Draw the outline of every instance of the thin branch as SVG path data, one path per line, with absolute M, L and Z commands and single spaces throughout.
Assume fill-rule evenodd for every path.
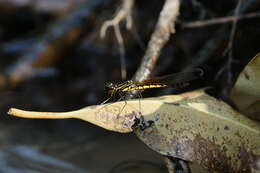
M 123 0 L 122 2 L 122 6 L 116 14 L 114 18 L 110 20 L 105 21 L 101 27 L 100 31 L 100 35 L 102 39 L 103 38 L 106 36 L 106 32 L 109 27 L 114 27 L 120 23 L 121 21 L 126 20 L 126 25 L 127 29 L 131 29 L 132 25 L 132 9 L 134 4 L 134 0 Z
M 116 36 L 119 47 L 120 58 L 121 70 L 121 75 L 122 79 L 126 79 L 127 72 L 126 69 L 126 61 L 125 50 L 124 41 L 122 37 L 122 35 L 120 31 L 119 25 L 115 25 L 114 27 L 114 31 Z
M 204 44 L 204 45 L 198 52 L 194 57 L 194 60 L 192 66 L 195 67 L 205 63 L 211 56 L 219 47 L 220 45 L 226 37 L 226 34 L 222 34 L 228 32 L 228 28 L 227 25 L 224 25 L 221 27 L 213 34 L 214 36 Z M 243 6 L 241 6 L 240 10 L 240 14 L 241 13 L 245 12 L 248 8 L 252 7 L 256 1 L 257 0 L 246 0 L 248 1 L 243 1 Z M 232 15 L 231 11 L 230 13 L 229 11 L 229 15 Z M 240 17 L 238 16 L 237 16 L 238 18 Z
M 180 1 L 178 0 L 167 0 L 164 5 L 162 10 L 157 24 L 149 42 L 144 56 L 142 60 L 141 64 L 134 77 L 133 80 L 137 81 L 141 81 L 147 79 L 151 73 L 151 72 L 154 68 L 157 61 L 159 57 L 161 50 L 167 42 L 169 40 L 170 36 L 171 33 L 175 33 L 175 24 L 177 17 L 179 13 Z
M 232 85 L 232 64 L 234 60 L 233 57 L 233 43 L 235 35 L 237 24 L 239 13 L 240 15 L 241 0 L 238 0 L 238 1 L 237 5 L 235 9 L 234 16 L 236 16 L 235 19 L 232 24 L 232 28 L 229 39 L 228 45 L 223 54 L 224 55 L 228 54 L 228 58 L 226 66 L 224 67 L 218 72 L 217 77 L 221 75 L 220 74 L 224 71 L 227 71 L 227 83 L 229 87 L 228 87 L 222 91 L 224 96 L 225 95 L 227 96 L 229 95 L 229 91 Z
M 229 40 L 228 46 L 225 52 L 229 51 L 230 55 L 229 53 L 229 59 L 232 59 L 233 57 L 233 52 L 232 54 L 233 50 L 232 52 L 233 42 L 234 38 L 237 25 L 238 17 L 240 12 L 241 0 L 239 0 L 235 10 L 235 15 L 234 13 L 235 19 L 233 20 L 232 27 L 232 28 Z
M 238 16 L 230 16 L 226 17 L 218 18 L 208 20 L 204 20 L 192 22 L 190 22 L 183 23 L 180 25 L 184 28 L 192 28 L 203 27 L 213 25 L 226 23 L 233 22 L 237 20 L 241 20 L 246 19 L 260 17 L 260 13 L 249 13 L 244 15 Z
M 237 25 L 237 21 L 238 21 L 237 19 L 239 15 L 240 11 L 241 4 L 241 0 L 239 0 L 235 10 L 235 14 L 236 18 L 233 22 L 232 24 L 232 28 L 229 40 L 228 46 L 225 52 L 229 52 L 228 59 L 228 67 L 230 72 L 228 76 L 229 76 L 229 81 L 231 81 L 231 72 L 233 57 L 233 43 L 236 31 Z
M 122 6 L 116 14 L 114 18 L 110 20 L 105 21 L 101 27 L 100 32 L 101 39 L 102 38 L 104 38 L 106 34 L 106 32 L 109 27 L 113 27 L 119 47 L 120 58 L 121 64 L 121 73 L 122 79 L 125 79 L 127 74 L 126 71 L 125 55 L 125 51 L 124 40 L 123 40 L 119 25 L 121 21 L 126 20 L 126 27 L 129 31 L 132 27 L 133 20 L 132 17 L 132 9 L 134 4 L 134 0 L 122 0 Z

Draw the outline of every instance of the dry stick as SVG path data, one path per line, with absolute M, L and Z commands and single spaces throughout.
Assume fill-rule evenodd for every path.
M 232 76 L 231 69 L 232 71 L 233 55 L 233 49 L 232 51 L 234 37 L 235 35 L 236 28 L 238 16 L 241 4 L 241 0 L 239 0 L 237 5 L 235 9 L 234 16 L 236 16 L 235 19 L 232 24 L 232 28 L 231 33 L 229 37 L 229 40 L 227 48 L 224 50 L 223 55 L 224 55 L 228 54 L 228 58 L 226 66 L 219 70 L 219 71 L 216 76 L 217 79 L 223 72 L 223 71 L 227 70 L 227 82 L 231 87 Z M 230 86 L 228 89 L 222 90 L 223 94 L 225 95 L 229 95 L 228 92 L 230 88 Z
M 126 61 L 125 50 L 124 41 L 122 37 L 122 34 L 121 34 L 119 25 L 115 25 L 114 28 L 115 33 L 119 47 L 120 58 L 121 70 L 121 77 L 124 81 L 125 80 L 127 75 L 126 66 Z
M 260 17 L 260 13 L 249 13 L 244 15 L 238 16 L 231 16 L 219 18 L 212 19 L 208 20 L 204 20 L 192 22 L 183 23 L 180 25 L 184 28 L 192 28 L 203 27 L 213 25 L 226 23 L 233 22 L 236 20 L 239 20 L 253 18 Z
M 152 35 L 145 53 L 140 66 L 135 75 L 133 79 L 135 81 L 141 81 L 147 79 L 150 75 L 155 66 L 156 63 L 159 57 L 161 50 L 165 44 L 166 44 L 170 37 L 170 33 L 175 33 L 175 23 L 177 18 L 179 14 L 180 2 L 179 0 L 166 0 L 166 1 L 160 14 L 160 16 L 156 25 L 155 30 Z M 188 165 L 185 166 L 189 167 Z
M 122 6 L 113 19 L 105 21 L 101 27 L 100 32 L 101 39 L 102 38 L 104 38 L 106 34 L 106 32 L 109 27 L 113 27 L 119 47 L 120 58 L 121 66 L 121 73 L 122 79 L 126 79 L 127 71 L 126 73 L 125 50 L 124 41 L 121 34 L 119 25 L 121 21 L 126 20 L 126 27 L 129 31 L 132 27 L 133 20 L 132 17 L 132 9 L 134 4 L 134 0 L 122 0 Z
M 178 0 L 167 0 L 164 5 L 162 10 L 161 11 L 160 16 L 156 25 L 155 30 L 152 35 L 145 53 L 140 66 L 135 75 L 133 79 L 135 81 L 141 81 L 147 79 L 151 73 L 152 69 L 153 70 L 158 59 L 162 48 L 166 44 L 170 37 L 170 34 L 175 32 L 175 22 L 179 13 L 180 1 Z
M 235 35 L 237 23 L 238 20 L 237 19 L 239 15 L 240 11 L 241 4 L 241 0 L 239 0 L 235 9 L 234 16 L 236 16 L 236 17 L 232 24 L 232 28 L 229 40 L 228 46 L 224 52 L 224 54 L 228 53 L 228 57 L 227 68 L 226 66 L 227 70 L 227 83 L 231 85 L 230 86 L 229 88 L 231 88 L 232 80 L 232 71 L 233 55 L 233 43 Z M 227 90 L 223 90 L 223 92 L 228 92 Z M 227 93 L 223 93 L 227 95 L 229 94 Z
M 228 46 L 227 48 L 224 52 L 225 55 L 228 51 L 230 53 L 229 56 L 229 60 L 231 59 L 232 61 L 233 56 L 233 52 L 232 50 L 234 37 L 235 35 L 236 28 L 239 15 L 241 3 L 241 0 L 239 0 L 237 5 L 235 9 L 235 14 L 234 12 L 235 19 L 233 20 L 231 33 L 230 36 Z
M 14 86 L 23 81 L 36 75 L 42 69 L 50 66 L 64 53 L 64 49 L 70 47 L 75 46 L 75 44 L 79 44 L 81 37 L 87 33 L 86 27 L 87 27 L 89 23 L 89 19 L 93 16 L 93 12 L 104 5 L 103 0 L 98 0 L 96 1 L 88 1 L 81 5 L 70 13 L 65 17 L 59 20 L 54 24 L 51 27 L 43 36 L 32 45 L 30 49 L 13 64 L 6 69 L 4 74 L 0 74 L 0 89 L 9 86 Z M 111 2 L 110 0 L 106 2 Z M 108 5 L 110 3 L 105 3 Z

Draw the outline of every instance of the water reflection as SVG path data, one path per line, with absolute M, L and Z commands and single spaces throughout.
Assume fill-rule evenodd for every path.
M 56 158 L 49 156 L 36 150 L 26 146 L 16 146 L 3 151 L 0 151 L 0 172 L 3 173 L 73 173 L 87 173 L 90 171 L 84 170 L 70 163 L 56 159 Z
M 149 172 L 154 173 L 159 173 L 166 172 L 163 163 L 163 159 L 159 154 L 152 151 L 145 145 L 133 134 L 122 134 L 110 132 L 81 121 L 77 120 L 49 121 L 45 120 L 19 120 L 13 121 L 0 121 L 0 173 L 84 173 L 110 173 L 111 171 L 114 173 L 145 173 Z

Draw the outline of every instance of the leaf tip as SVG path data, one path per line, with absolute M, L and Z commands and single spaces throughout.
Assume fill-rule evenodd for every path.
M 15 116 L 16 109 L 14 108 L 10 108 L 7 113 L 8 115 L 12 115 Z

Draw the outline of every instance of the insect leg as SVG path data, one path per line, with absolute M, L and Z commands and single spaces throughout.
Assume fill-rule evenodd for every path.
M 105 104 L 106 103 L 110 100 L 111 100 L 112 96 L 112 94 L 110 97 L 101 103 L 101 105 Z
M 139 99 L 139 111 L 141 114 L 141 101 L 142 97 L 141 92 L 139 89 L 137 92 Z
M 120 97 L 118 100 L 119 101 L 121 101 L 123 98 L 125 103 L 124 102 L 124 106 L 120 109 L 119 116 L 121 113 L 124 109 L 127 103 L 126 100 L 126 94 L 122 94 L 121 92 L 118 93 Z

